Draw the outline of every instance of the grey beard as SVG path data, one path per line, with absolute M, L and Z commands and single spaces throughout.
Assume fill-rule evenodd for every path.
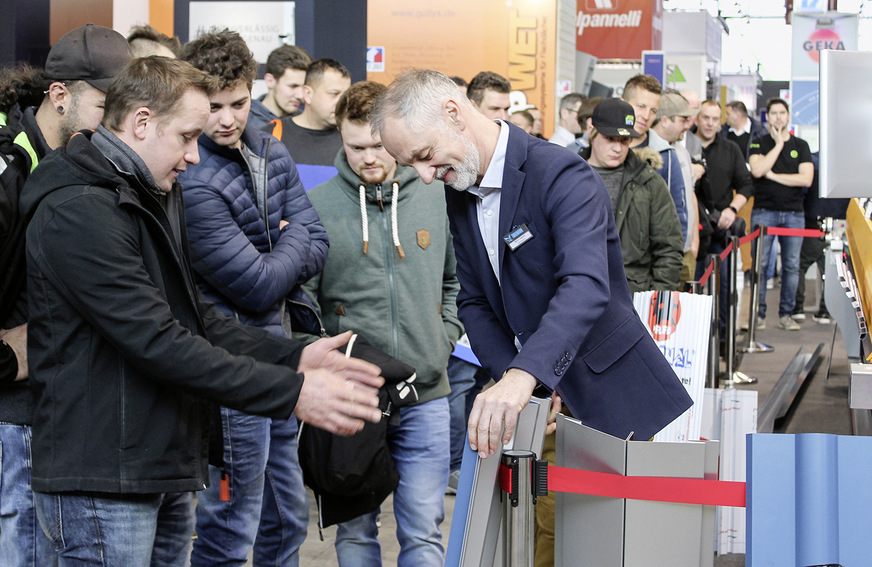
M 480 165 L 480 155 L 476 146 L 468 139 L 462 137 L 465 151 L 465 156 L 461 163 L 453 167 L 445 166 L 437 172 L 437 178 L 441 179 L 449 169 L 453 169 L 454 173 L 454 180 L 446 183 L 454 189 L 460 191 L 465 191 L 471 186 L 476 184 Z

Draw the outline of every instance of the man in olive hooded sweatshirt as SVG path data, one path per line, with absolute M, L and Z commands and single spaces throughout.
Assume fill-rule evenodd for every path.
M 440 566 L 445 562 L 439 526 L 444 517 L 443 499 L 449 472 L 449 421 L 447 365 L 450 353 L 464 330 L 457 317 L 456 296 L 459 289 L 443 191 L 424 185 L 413 168 L 398 166 L 371 131 L 368 115 L 374 101 L 387 87 L 371 81 L 354 84 L 337 102 L 336 119 L 344 143 L 334 163 L 340 174 L 307 193 L 330 238 L 330 249 L 322 272 L 304 285 L 319 305 L 324 328 L 331 336 L 352 328 L 379 349 L 415 367 L 418 403 L 400 408 L 400 425 L 388 427 L 387 442 L 401 480 L 393 499 L 400 547 L 398 566 Z M 376 511 L 339 524 L 335 544 L 340 564 L 381 565 L 376 523 Z

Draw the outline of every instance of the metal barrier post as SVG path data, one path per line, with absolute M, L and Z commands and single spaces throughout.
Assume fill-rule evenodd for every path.
M 746 339 L 741 351 L 745 353 L 770 352 L 775 349 L 770 346 L 756 341 L 758 304 L 761 291 L 760 288 L 760 275 L 762 267 L 763 247 L 763 238 L 766 233 L 766 226 L 760 225 L 760 234 L 754 243 L 755 249 L 755 257 L 753 266 L 751 271 L 750 294 L 750 299 L 748 319 L 748 329 Z
M 739 242 L 739 237 L 734 236 L 729 239 L 732 246 L 727 262 L 728 269 L 727 294 L 727 309 L 725 341 L 726 359 L 726 371 L 727 379 L 733 384 L 752 384 L 757 382 L 757 378 L 748 376 L 736 370 L 736 339 L 738 312 L 738 291 L 737 286 L 738 264 L 740 259 Z
M 718 332 L 719 316 L 719 297 L 717 283 L 720 271 L 720 257 L 716 254 L 712 254 L 707 257 L 707 265 L 714 264 L 712 274 L 705 283 L 703 287 L 703 293 L 712 297 L 712 306 L 710 328 L 710 340 L 707 364 L 707 388 L 719 388 L 719 359 L 720 355 L 719 350 L 720 349 Z
M 502 453 L 501 463 L 509 469 L 511 492 L 506 493 L 503 505 L 503 535 L 505 567 L 532 567 L 534 562 L 534 528 L 535 516 L 532 483 L 533 464 L 536 456 L 532 451 L 509 450 Z

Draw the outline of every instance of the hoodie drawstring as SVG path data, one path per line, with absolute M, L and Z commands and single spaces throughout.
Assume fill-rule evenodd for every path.
M 405 254 L 399 239 L 397 211 L 398 205 L 398 201 L 399 181 L 392 181 L 391 222 L 391 230 L 393 243 L 397 250 L 400 258 L 405 258 Z M 363 254 L 366 255 L 368 251 L 369 236 L 368 229 L 368 216 L 366 208 L 366 199 L 365 197 L 366 183 L 359 183 L 358 188 L 362 227 L 363 249 Z
M 366 209 L 365 194 L 366 185 L 364 183 L 360 183 L 358 187 L 359 191 L 359 199 L 362 223 L 363 250 L 363 254 L 366 255 L 368 251 L 369 236 L 368 231 L 368 217 Z
M 399 183 L 393 180 L 392 185 L 391 219 L 391 225 L 393 236 L 393 242 L 398 252 L 400 258 L 405 258 L 404 252 L 399 240 L 397 215 L 398 203 L 398 197 Z

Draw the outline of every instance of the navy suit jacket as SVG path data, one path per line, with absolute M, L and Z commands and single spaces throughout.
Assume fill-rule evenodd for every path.
M 532 137 L 511 124 L 501 194 L 499 229 L 501 237 L 517 226 L 525 223 L 534 237 L 513 251 L 501 238 L 499 252 L 500 284 L 495 277 L 482 242 L 476 216 L 476 196 L 446 187 L 446 197 L 457 259 L 457 272 L 462 287 L 458 297 L 459 316 L 465 325 L 472 348 L 486 370 L 497 379 L 510 367 L 525 370 L 546 386 L 558 391 L 574 416 L 593 428 L 623 438 L 635 431 L 635 439 L 648 439 L 691 406 L 690 398 L 634 310 L 623 267 L 620 244 L 606 188 L 601 179 L 587 163 L 569 150 Z M 524 348 L 519 352 L 514 345 L 516 336 Z

